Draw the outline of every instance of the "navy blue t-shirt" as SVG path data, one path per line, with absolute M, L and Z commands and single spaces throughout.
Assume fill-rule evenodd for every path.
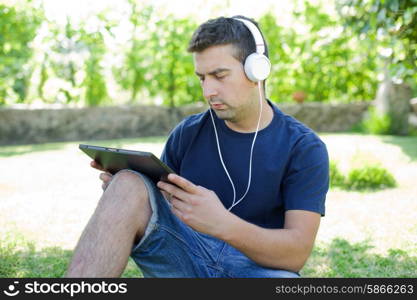
M 290 116 L 283 114 L 276 105 L 269 102 L 274 112 L 273 119 L 269 125 L 259 132 L 254 145 L 252 167 L 252 180 L 250 188 L 245 198 L 230 211 L 247 221 L 265 228 L 283 228 L 285 210 L 303 210 L 312 211 L 324 215 L 325 211 L 325 199 L 329 183 L 329 167 L 328 154 L 325 145 L 314 132 L 303 124 Z M 160 158 L 177 173 L 195 184 L 214 191 L 227 209 L 231 206 L 233 199 L 233 189 L 219 158 L 214 130 L 209 111 L 190 116 L 183 120 L 171 133 Z M 220 146 L 224 162 L 236 188 L 236 200 L 240 199 L 245 192 L 248 184 L 250 152 L 253 139 L 255 133 L 240 133 L 232 130 L 220 119 L 213 113 L 218 133 Z

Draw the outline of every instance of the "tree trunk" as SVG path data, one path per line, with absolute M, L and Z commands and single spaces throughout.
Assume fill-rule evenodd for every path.
M 375 102 L 376 109 L 379 113 L 388 115 L 391 119 L 391 133 L 397 135 L 408 135 L 408 121 L 410 110 L 410 100 L 412 97 L 411 87 L 404 83 L 398 84 L 394 83 L 390 77 L 386 69 L 384 81 L 379 86 Z

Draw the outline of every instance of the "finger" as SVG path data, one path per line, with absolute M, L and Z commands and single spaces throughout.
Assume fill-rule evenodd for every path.
M 183 215 L 182 212 L 175 208 L 176 207 L 171 206 L 171 210 L 175 216 L 176 216 L 181 220 L 183 219 Z
M 97 162 L 95 161 L 91 161 L 90 164 L 90 166 L 96 169 L 103 171 L 105 171 L 103 167 Z
M 169 201 L 171 200 L 171 195 L 168 193 L 162 190 L 161 191 L 165 199 Z
M 173 185 L 165 182 L 159 181 L 157 184 L 158 188 L 172 196 L 174 196 L 180 200 L 185 201 L 189 200 L 191 194 L 185 191 L 184 191 L 176 186 Z
M 109 173 L 100 173 L 99 177 L 102 181 L 106 182 L 106 183 L 111 181 L 112 177 L 113 176 Z
M 168 180 L 176 185 L 185 191 L 190 193 L 194 194 L 198 193 L 199 190 L 197 185 L 195 185 L 190 181 L 178 175 L 172 173 L 168 175 Z
M 191 211 L 191 206 L 187 204 L 179 199 L 175 197 L 172 197 L 170 203 L 171 201 L 172 206 L 183 214 L 184 213 L 190 213 Z

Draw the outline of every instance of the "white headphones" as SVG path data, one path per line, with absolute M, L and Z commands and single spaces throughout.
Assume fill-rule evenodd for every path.
M 263 38 L 261 33 L 255 24 L 245 19 L 239 18 L 233 18 L 243 23 L 248 29 L 251 33 L 254 39 L 256 46 L 256 52 L 249 55 L 246 59 L 244 64 L 244 68 L 246 75 L 251 81 L 256 82 L 265 80 L 269 76 L 271 69 L 271 64 L 269 60 L 265 55 L 265 46 Z

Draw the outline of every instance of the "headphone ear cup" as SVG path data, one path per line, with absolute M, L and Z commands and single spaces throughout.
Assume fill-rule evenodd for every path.
M 257 53 L 252 53 L 246 58 L 244 66 L 245 73 L 249 80 L 256 82 L 264 80 L 269 76 L 271 69 L 271 64 L 268 58 L 264 55 Z

